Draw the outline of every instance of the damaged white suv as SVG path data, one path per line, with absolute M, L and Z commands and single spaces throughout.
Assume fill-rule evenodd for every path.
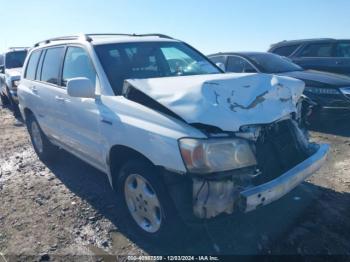
M 68 151 L 107 174 L 110 183 L 117 192 L 121 220 L 135 233 L 153 239 L 159 238 L 177 229 L 174 223 L 178 221 L 193 223 L 239 212 L 248 212 L 279 199 L 320 168 L 328 152 L 328 146 L 309 143 L 306 133 L 300 126 L 298 105 L 304 88 L 304 83 L 295 79 L 264 74 L 224 74 L 203 55 L 185 43 L 163 35 L 103 35 L 91 34 L 50 39 L 35 45 L 26 60 L 18 93 L 21 113 L 26 122 L 35 151 L 42 160 L 51 158 L 58 147 Z

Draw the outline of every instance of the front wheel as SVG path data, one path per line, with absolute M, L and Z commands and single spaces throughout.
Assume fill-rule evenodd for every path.
M 174 236 L 174 229 L 177 230 L 183 226 L 175 211 L 175 208 L 155 167 L 143 160 L 133 160 L 126 163 L 121 169 L 118 178 L 117 189 L 119 216 L 123 226 L 127 228 L 133 235 L 152 241 L 160 241 Z
M 47 161 L 51 159 L 56 151 L 57 151 L 57 147 L 52 144 L 48 139 L 41 129 L 37 121 L 33 115 L 29 115 L 27 119 L 27 128 L 35 151 L 39 158 L 43 161 Z

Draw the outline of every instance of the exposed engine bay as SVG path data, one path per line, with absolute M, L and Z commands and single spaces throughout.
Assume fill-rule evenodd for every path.
M 242 131 L 235 135 L 251 140 L 254 151 L 257 161 L 257 166 L 250 169 L 240 170 L 236 170 L 234 174 L 223 176 L 218 176 L 212 179 L 208 178 L 193 178 L 193 211 L 196 217 L 209 219 L 217 216 L 222 213 L 231 214 L 236 210 L 242 210 L 245 208 L 242 204 L 240 197 L 240 192 L 250 188 L 256 186 L 266 183 L 276 178 L 303 161 L 315 152 L 315 145 L 308 142 L 307 136 L 306 132 L 302 130 L 296 120 L 292 119 L 285 119 L 269 125 L 242 128 L 247 132 Z

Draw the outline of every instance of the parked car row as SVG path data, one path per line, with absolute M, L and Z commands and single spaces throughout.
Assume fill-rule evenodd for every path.
M 273 54 L 257 53 L 228 53 L 209 56 L 214 62 L 186 43 L 164 35 L 90 34 L 84 35 L 54 38 L 35 44 L 25 60 L 18 89 L 19 109 L 28 129 L 36 154 L 44 161 L 53 161 L 58 148 L 64 149 L 105 173 L 115 193 L 121 222 L 134 233 L 151 240 L 158 240 L 177 231 L 179 224 L 200 223 L 241 212 L 249 212 L 277 200 L 292 190 L 321 167 L 329 150 L 329 145 L 311 143 L 302 120 L 302 100 L 305 84 L 302 80 L 321 83 L 342 81 L 335 76 L 305 71 L 286 59 Z M 235 73 L 223 73 L 224 68 Z M 342 92 L 342 88 L 334 87 L 337 91 Z
M 328 109 L 350 109 L 350 77 L 343 75 L 313 70 L 306 70 L 289 60 L 281 56 L 272 53 L 252 52 L 238 52 L 234 53 L 221 53 L 209 55 L 209 58 L 227 72 L 244 73 L 265 73 L 291 77 L 302 80 L 306 86 L 303 94 L 310 99 L 315 106 L 314 111 L 319 112 L 321 108 Z
M 350 40 L 343 40 L 329 39 L 312 39 L 288 41 L 283 41 L 276 44 L 272 45 L 269 51 L 276 54 L 290 58 L 295 63 L 301 66 L 305 69 L 311 69 L 347 75 L 350 76 Z

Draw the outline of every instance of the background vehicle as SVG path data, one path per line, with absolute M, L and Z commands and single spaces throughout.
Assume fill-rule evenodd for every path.
M 347 75 L 350 76 L 350 40 L 322 39 L 310 39 L 306 40 L 283 41 L 272 45 L 269 51 L 276 54 L 290 58 L 295 63 L 306 69 L 312 69 Z
M 21 70 L 27 54 L 29 48 L 19 47 L 13 47 L 6 51 L 3 55 L 3 62 L 0 66 L 0 94 L 1 100 L 3 105 L 7 105 L 11 107 L 11 108 L 17 118 L 20 114 L 18 107 L 17 89 L 19 82 L 21 74 Z
M 320 108 L 329 109 L 350 109 L 350 77 L 336 74 L 312 70 L 305 70 L 287 59 L 276 54 L 260 52 L 234 52 L 230 53 L 220 53 L 207 56 L 214 62 L 223 64 L 227 72 L 244 73 L 266 73 L 292 77 L 304 81 L 306 86 L 304 93 L 307 98 L 311 99 L 314 113 L 318 113 Z M 310 105 L 310 101 L 308 100 L 307 104 Z
M 303 91 L 304 82 L 295 79 L 264 74 L 247 75 L 225 74 L 203 55 L 185 43 L 163 35 L 98 35 L 90 34 L 50 39 L 35 45 L 27 58 L 18 91 L 21 113 L 26 122 L 35 151 L 42 160 L 54 159 L 57 146 L 68 151 L 107 174 L 110 182 L 117 194 L 120 219 L 134 233 L 152 240 L 159 240 L 179 230 L 177 224 L 183 221 L 195 223 L 240 211 L 248 212 L 279 199 L 316 171 L 325 160 L 329 146 L 309 143 L 306 133 L 299 126 L 299 99 Z

